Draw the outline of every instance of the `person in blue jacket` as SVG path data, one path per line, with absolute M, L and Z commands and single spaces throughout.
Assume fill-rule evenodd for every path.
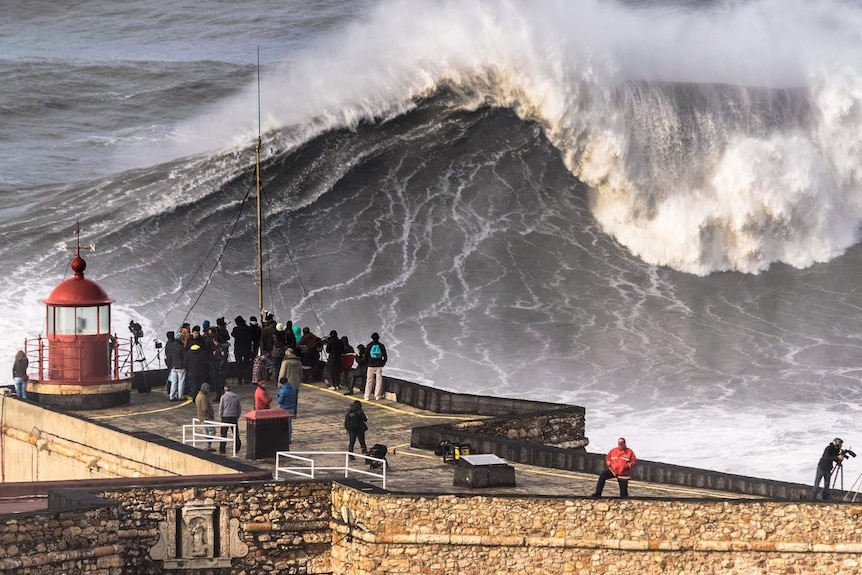
M 292 413 L 295 418 L 297 412 L 298 402 L 298 394 L 297 389 L 288 382 L 284 382 L 282 385 L 277 399 L 279 407 Z M 288 442 L 290 442 L 292 438 L 293 419 L 291 419 L 289 423 L 289 433 Z

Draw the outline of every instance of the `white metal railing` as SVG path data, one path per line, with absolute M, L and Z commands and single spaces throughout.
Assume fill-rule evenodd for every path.
M 357 474 L 382 479 L 382 488 L 386 489 L 387 462 L 385 458 L 378 458 L 368 455 L 356 454 L 349 452 L 303 451 L 299 452 L 279 451 L 276 454 L 275 479 L 279 481 L 283 479 L 281 473 L 296 475 L 313 479 L 318 471 L 343 471 L 346 479 L 351 472 Z M 343 456 L 343 465 L 320 465 L 313 456 L 331 461 Z M 381 464 L 379 471 L 364 469 L 369 462 L 376 462 Z M 356 462 L 351 467 L 351 461 L 356 461 L 364 467 L 359 467 Z
M 187 445 L 190 444 L 194 446 L 199 443 L 228 443 L 232 444 L 232 456 L 236 457 L 236 441 L 237 425 L 233 424 L 206 420 L 202 421 L 194 417 L 191 424 L 183 425 L 182 432 L 182 443 Z M 233 433 L 227 437 L 223 437 L 219 434 L 221 428 L 226 428 Z M 209 434 L 209 429 L 215 429 L 215 433 Z

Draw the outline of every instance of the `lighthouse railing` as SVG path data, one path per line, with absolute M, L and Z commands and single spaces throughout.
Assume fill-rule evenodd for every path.
M 85 358 L 88 352 L 88 344 L 82 341 L 65 342 L 61 348 L 56 348 L 52 359 L 49 339 L 41 335 L 35 338 L 25 339 L 23 349 L 29 361 L 28 372 L 29 378 L 38 381 L 80 381 L 85 371 Z M 134 346 L 132 340 L 113 336 L 107 350 L 107 368 L 103 376 L 89 374 L 84 377 L 87 381 L 102 380 L 108 381 L 126 379 L 133 376 L 135 369 Z

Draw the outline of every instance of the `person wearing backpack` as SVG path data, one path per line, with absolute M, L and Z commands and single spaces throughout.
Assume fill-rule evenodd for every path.
M 362 403 L 358 400 L 354 400 L 350 406 L 345 416 L 344 423 L 344 429 L 348 432 L 349 440 L 348 451 L 352 453 L 357 439 L 358 438 L 363 454 L 367 454 L 367 447 L 365 439 L 365 432 L 368 428 L 366 423 L 367 417 L 362 408 Z
M 367 368 L 366 383 L 364 393 L 365 400 L 371 400 L 373 391 L 373 399 L 380 400 L 384 398 L 383 373 L 383 367 L 386 363 L 388 358 L 385 347 L 379 340 L 379 334 L 375 331 L 371 336 L 372 341 L 366 346 L 365 353 Z

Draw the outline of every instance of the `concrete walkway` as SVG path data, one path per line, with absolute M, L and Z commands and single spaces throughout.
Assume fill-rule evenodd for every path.
M 389 447 L 386 490 L 409 493 L 446 493 L 479 495 L 504 494 L 560 496 L 589 496 L 593 490 L 598 476 L 515 464 L 517 487 L 476 489 L 453 486 L 454 465 L 443 461 L 431 451 L 410 448 L 411 429 L 420 426 L 477 419 L 475 415 L 441 415 L 396 403 L 393 398 L 376 401 L 365 401 L 361 395 L 346 396 L 340 391 L 328 390 L 322 382 L 302 384 L 299 394 L 298 416 L 294 422 L 293 440 L 289 451 L 347 451 L 348 436 L 343 427 L 344 414 L 353 400 L 360 399 L 368 418 L 367 444 L 383 443 Z M 195 405 L 191 400 L 168 402 L 161 385 L 155 385 L 151 393 L 132 392 L 130 405 L 98 411 L 77 411 L 78 415 L 128 431 L 146 431 L 178 442 L 182 442 L 182 426 L 191 423 L 196 414 Z M 745 496 L 700 489 L 643 483 L 631 481 L 629 490 L 632 497 L 724 498 L 738 499 Z M 272 471 L 275 467 L 275 458 L 246 460 L 246 420 L 240 417 L 240 431 L 244 444 L 236 457 L 244 463 Z M 234 386 L 233 390 L 240 396 L 244 413 L 253 407 L 254 385 Z M 605 497 L 617 497 L 618 491 L 615 481 L 609 481 L 605 489 Z M 315 477 L 331 479 L 343 478 L 343 472 L 325 471 Z M 271 383 L 267 389 L 276 407 L 277 390 Z M 224 457 L 201 449 L 201 457 Z M 379 487 L 381 480 L 370 478 L 364 480 Z M 217 415 L 217 403 L 211 395 Z

